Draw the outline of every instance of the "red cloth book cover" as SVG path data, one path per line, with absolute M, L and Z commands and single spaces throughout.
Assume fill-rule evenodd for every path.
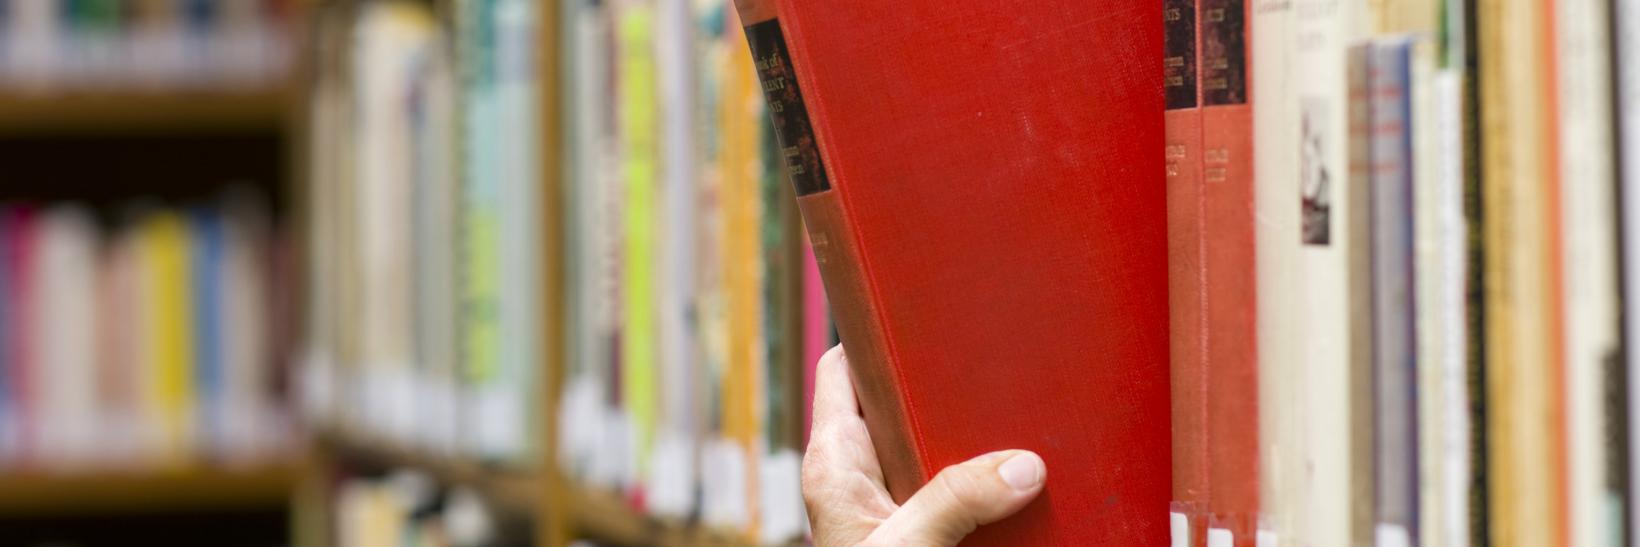
M 1230 531 L 1236 546 L 1252 547 L 1255 543 L 1260 505 L 1258 380 L 1255 245 L 1252 110 L 1248 64 L 1251 31 L 1250 3 L 1245 0 L 1199 0 L 1200 72 L 1202 107 L 1202 153 L 1204 308 L 1206 327 L 1203 338 L 1208 382 L 1206 391 L 1209 528 Z
M 1172 495 L 1170 509 L 1172 534 L 1183 536 L 1184 546 L 1198 546 L 1204 542 L 1208 490 L 1206 420 L 1206 364 L 1203 341 L 1206 324 L 1202 306 L 1204 296 L 1203 243 L 1202 145 L 1196 0 L 1164 0 L 1164 22 L 1165 156 L 1166 160 L 1168 267 L 1170 322 L 1170 367 L 1172 434 Z
M 861 405 L 893 497 L 903 501 L 942 468 L 995 449 L 1020 448 L 1037 451 L 1047 463 L 1048 482 L 1042 495 L 1017 515 L 974 532 L 965 545 L 1162 545 L 1168 542 L 1167 512 L 1171 486 L 1168 360 L 1167 226 L 1163 128 L 1162 6 L 1157 2 L 1050 0 L 1020 3 L 979 0 L 778 0 L 778 9 L 748 1 L 739 5 L 843 344 L 847 348 Z

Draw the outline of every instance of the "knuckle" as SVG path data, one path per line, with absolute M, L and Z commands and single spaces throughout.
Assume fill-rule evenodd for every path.
M 947 494 L 955 508 L 960 509 L 964 514 L 973 515 L 984 506 L 986 494 L 986 486 L 973 470 L 959 465 L 941 471 L 941 481 Z

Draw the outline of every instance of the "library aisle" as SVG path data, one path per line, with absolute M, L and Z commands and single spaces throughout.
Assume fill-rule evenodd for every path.
M 728 1 L 354 0 L 0 0 L 0 332 L 0 545 L 501 546 L 625 545 L 706 546 L 802 544 L 807 526 L 797 483 L 811 362 L 835 340 L 742 37 Z

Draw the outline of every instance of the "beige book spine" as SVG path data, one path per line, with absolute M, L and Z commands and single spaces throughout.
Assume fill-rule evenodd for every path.
M 1305 476 L 1306 460 L 1296 426 L 1309 410 L 1298 397 L 1304 392 L 1305 371 L 1298 353 L 1299 303 L 1293 290 L 1299 278 L 1297 259 L 1303 245 L 1299 180 L 1300 124 L 1297 99 L 1297 65 L 1294 44 L 1296 25 L 1294 3 L 1284 0 L 1259 0 L 1254 6 L 1252 42 L 1252 93 L 1254 136 L 1254 197 L 1256 218 L 1257 318 L 1260 430 L 1260 532 L 1284 545 L 1300 545 L 1295 527 L 1309 515 L 1300 491 L 1311 478 Z
M 1548 185 L 1555 178 L 1549 167 L 1545 56 L 1546 8 L 1542 0 L 1481 0 L 1478 11 L 1482 114 L 1482 139 L 1485 269 L 1488 437 L 1491 541 L 1499 547 L 1555 545 L 1564 543 L 1555 479 L 1559 471 L 1553 455 L 1554 423 L 1551 392 L 1553 353 L 1548 321 L 1552 299 Z

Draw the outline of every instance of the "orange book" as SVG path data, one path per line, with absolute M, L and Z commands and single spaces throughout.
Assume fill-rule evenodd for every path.
M 1200 0 L 1199 16 L 1202 154 L 1201 186 L 1202 292 L 1204 325 L 1202 344 L 1206 362 L 1205 408 L 1207 445 L 1209 536 L 1230 533 L 1236 546 L 1254 546 L 1259 510 L 1259 387 L 1257 350 L 1255 242 L 1252 117 L 1248 63 L 1251 31 L 1250 4 L 1244 0 Z
M 1164 122 L 1167 192 L 1167 217 L 1172 443 L 1172 494 L 1170 510 L 1171 534 L 1184 537 L 1186 545 L 1200 545 L 1204 540 L 1208 489 L 1205 391 L 1206 387 L 1202 303 L 1203 296 L 1201 151 L 1202 145 L 1196 0 L 1164 0 L 1164 88 L 1166 107 Z

